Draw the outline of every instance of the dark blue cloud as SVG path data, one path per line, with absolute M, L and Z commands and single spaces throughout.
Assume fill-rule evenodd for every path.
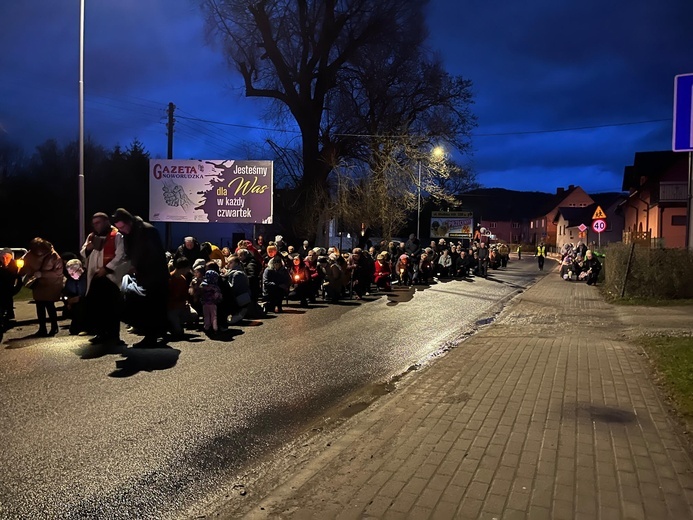
M 579 184 L 589 191 L 620 190 L 622 171 L 638 150 L 671 149 L 671 125 L 668 121 L 628 126 L 606 126 L 613 124 L 671 118 L 674 75 L 693 71 L 693 32 L 689 28 L 693 13 L 693 2 L 637 0 L 562 2 L 535 0 L 531 2 L 431 0 L 428 10 L 430 47 L 439 53 L 450 72 L 472 79 L 479 125 L 474 134 L 474 156 L 469 160 L 484 185 L 521 189 L 554 191 L 557 185 Z M 260 119 L 267 109 L 265 101 L 243 98 L 242 80 L 228 67 L 220 50 L 207 46 L 203 21 L 197 2 L 186 0 L 110 1 L 86 2 L 85 119 L 87 134 L 106 146 L 126 145 L 137 136 L 154 156 L 166 156 L 165 109 L 170 101 L 178 106 L 174 148 L 175 157 L 241 157 L 247 154 L 246 140 L 263 140 L 267 131 L 211 124 L 194 118 L 249 126 L 269 126 Z M 4 31 L 0 35 L 0 124 L 9 138 L 29 148 L 53 136 L 63 142 L 78 137 L 77 105 L 79 2 L 67 9 L 64 2 L 37 0 L 30 2 L 1 2 L 0 11 Z M 548 133 L 544 131 L 590 126 L 599 128 Z
M 562 184 L 580 184 L 589 190 L 620 190 L 623 167 L 631 162 L 635 151 L 671 148 L 671 123 L 666 121 L 633 126 L 617 126 L 565 132 L 526 134 L 522 132 L 595 126 L 671 118 L 673 102 L 673 79 L 676 74 L 693 72 L 693 33 L 688 26 L 693 14 L 693 2 L 653 2 L 646 0 L 559 2 L 538 0 L 531 2 L 447 2 L 433 0 L 429 16 L 432 46 L 440 51 L 449 69 L 474 81 L 479 126 L 476 130 L 474 165 L 483 184 L 518 188 L 535 187 L 549 191 Z

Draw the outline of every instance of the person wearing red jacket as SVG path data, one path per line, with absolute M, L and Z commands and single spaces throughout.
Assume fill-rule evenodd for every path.
M 387 291 L 391 291 L 391 264 L 387 252 L 382 252 L 377 255 L 374 267 L 375 268 L 374 279 L 375 284 L 380 288 Z

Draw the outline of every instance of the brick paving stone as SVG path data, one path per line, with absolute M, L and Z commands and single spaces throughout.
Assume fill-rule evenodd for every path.
M 431 518 L 438 520 L 451 520 L 457 518 L 457 514 L 458 502 L 439 502 L 436 506 L 432 513 Z
M 404 513 L 408 513 L 418 498 L 418 495 L 412 493 L 402 492 L 395 498 L 390 507 L 390 509 L 396 511 Z
M 494 324 L 480 330 L 429 367 L 411 374 L 397 389 L 343 425 L 343 437 L 330 442 L 332 455 L 319 455 L 321 463 L 309 464 L 268 495 L 249 518 L 471 518 L 588 519 L 693 518 L 693 466 L 640 350 L 628 342 L 618 326 L 626 312 L 605 303 L 595 288 L 580 284 L 566 284 L 551 272 L 509 304 Z

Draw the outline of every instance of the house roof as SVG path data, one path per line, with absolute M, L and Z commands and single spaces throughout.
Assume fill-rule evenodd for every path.
M 626 191 L 639 188 L 641 184 L 640 180 L 642 176 L 651 179 L 655 179 L 686 156 L 680 152 L 666 151 L 651 151 L 647 152 L 636 152 L 634 157 L 633 166 L 625 166 L 622 189 Z
M 589 225 L 596 210 L 600 206 L 606 213 L 611 208 L 627 198 L 624 194 L 617 192 L 608 192 L 591 195 L 595 203 L 584 207 L 559 207 L 553 222 L 557 223 L 561 215 L 567 221 L 570 227 L 577 226 L 582 223 Z
M 539 192 L 530 192 L 510 190 L 499 188 L 481 188 L 467 192 L 457 197 L 463 209 L 473 211 L 477 217 L 484 220 L 499 221 L 520 221 L 534 217 L 535 208 L 545 206 L 555 198 L 554 194 Z
M 598 205 L 605 211 L 612 207 L 621 203 L 622 201 L 627 199 L 627 194 L 622 192 L 606 192 L 602 193 L 598 193 L 590 195 L 594 202 Z
M 570 227 L 577 226 L 582 223 L 588 226 L 592 219 L 592 217 L 597 207 L 597 204 L 593 204 L 585 207 L 559 207 L 556 215 L 553 221 L 554 223 L 558 222 L 561 216 L 567 221 Z

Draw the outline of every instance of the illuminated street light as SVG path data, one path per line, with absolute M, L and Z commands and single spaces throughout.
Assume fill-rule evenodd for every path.
M 420 233 L 420 226 L 421 204 L 421 184 L 422 180 L 421 176 L 422 172 L 422 167 L 420 159 L 418 165 L 418 175 L 417 198 L 417 230 L 416 237 L 419 241 L 421 240 Z M 435 161 L 439 162 L 445 159 L 445 149 L 439 145 L 434 147 L 430 154 Z

